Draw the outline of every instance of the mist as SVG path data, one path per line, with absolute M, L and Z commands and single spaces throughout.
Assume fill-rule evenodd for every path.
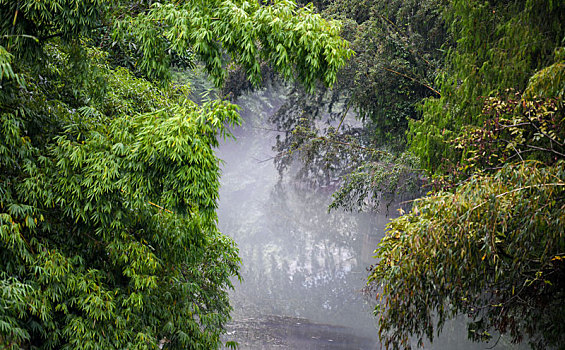
M 391 219 L 383 214 L 327 211 L 332 192 L 301 186 L 290 173 L 281 178 L 273 163 L 275 138 L 278 133 L 267 120 L 285 102 L 284 89 L 270 89 L 243 96 L 239 100 L 243 125 L 232 130 L 235 140 L 229 139 L 221 142 L 217 155 L 223 161 L 218 215 L 220 229 L 235 240 L 240 249 L 242 283 L 236 280 L 230 296 L 234 311 L 225 339 L 237 341 L 242 349 L 380 349 L 370 295 L 366 295 L 367 267 L 374 263 L 373 252 L 384 233 L 385 225 Z M 447 323 L 441 337 L 426 349 L 484 349 L 486 345 L 468 342 L 462 321 Z M 499 341 L 498 349 L 511 348 Z

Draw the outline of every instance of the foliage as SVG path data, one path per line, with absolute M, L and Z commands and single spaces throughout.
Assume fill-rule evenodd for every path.
M 360 165 L 369 158 L 381 152 L 368 149 L 362 141 L 363 137 L 361 128 L 344 127 L 340 130 L 328 124 L 323 130 L 317 124 L 315 119 L 301 118 L 293 119 L 301 112 L 295 110 L 295 115 L 284 119 L 283 125 L 275 124 L 278 130 L 286 131 L 284 138 L 277 135 L 277 143 L 275 147 L 279 151 L 275 157 L 275 165 L 281 176 L 292 167 L 295 161 L 299 160 L 301 164 L 295 176 L 296 180 L 315 188 L 334 187 L 340 182 L 340 177 L 350 172 Z M 274 118 L 279 122 L 283 121 L 276 114 Z
M 424 98 L 440 94 L 434 86 L 435 78 L 443 63 L 442 47 L 449 43 L 441 13 L 444 3 L 438 0 L 416 1 L 377 1 L 367 2 L 351 0 L 337 0 L 330 3 L 324 13 L 344 20 L 343 36 L 351 41 L 356 54 L 339 76 L 335 92 L 347 97 L 359 116 L 367 121 L 374 133 L 376 145 L 397 142 L 404 144 L 404 135 L 409 119 L 420 119 L 420 113 L 417 106 Z
M 2 308 L 2 330 L 0 339 L 4 348 L 157 348 L 160 340 L 167 341 L 170 348 L 208 348 L 217 346 L 222 326 L 230 316 L 226 289 L 230 286 L 229 277 L 237 274 L 239 261 L 234 243 L 216 230 L 214 209 L 217 197 L 219 168 L 212 149 L 217 143 L 215 134 L 224 130 L 224 125 L 238 121 L 235 105 L 213 103 L 200 107 L 175 95 L 164 96 L 166 92 L 134 77 L 125 70 L 99 66 L 100 74 L 107 74 L 108 94 L 97 104 L 74 109 L 65 102 L 54 100 L 52 93 L 70 92 L 61 86 L 65 79 L 52 72 L 47 83 L 28 75 L 25 89 L 19 88 L 13 100 L 3 105 L 0 149 L 2 176 L 0 187 L 2 213 L 0 217 L 2 299 L 9 307 Z M 52 53 L 60 57 L 62 53 L 53 48 Z
M 380 288 L 378 313 L 380 335 L 387 347 L 398 348 L 410 348 L 410 335 L 416 336 L 420 343 L 424 338 L 433 339 L 435 327 L 439 332 L 445 319 L 460 314 L 467 314 L 471 319 L 469 334 L 473 340 L 489 339 L 491 330 L 510 334 L 514 341 L 521 341 L 526 335 L 535 348 L 543 349 L 564 344 L 563 313 L 565 271 L 563 251 L 565 247 L 564 214 L 565 167 L 562 159 L 548 168 L 532 161 L 514 165 L 506 165 L 494 175 L 476 175 L 452 192 L 438 192 L 416 202 L 410 213 L 390 222 L 387 233 L 376 252 L 380 261 L 372 270 L 370 280 Z
M 434 87 L 435 77 L 442 65 L 442 46 L 449 44 L 441 14 L 442 2 L 437 0 L 423 1 L 377 1 L 367 2 L 335 0 L 319 4 L 324 15 L 342 20 L 344 24 L 341 36 L 351 41 L 355 55 L 339 73 L 336 84 L 331 91 L 321 89 L 313 96 L 298 88 L 292 89 L 288 101 L 272 119 L 277 129 L 285 132 L 284 137 L 279 137 L 275 149 L 278 153 L 274 163 L 282 174 L 299 160 L 300 166 L 296 179 L 311 185 L 337 190 L 332 208 L 377 210 L 383 198 L 389 205 L 391 200 L 418 193 L 419 171 L 413 156 L 405 152 L 405 133 L 410 119 L 420 119 L 418 106 L 424 98 L 440 94 Z M 362 121 L 350 127 L 345 119 L 351 119 L 352 114 Z
M 436 173 L 433 192 L 415 202 L 410 212 L 390 222 L 386 236 L 377 248 L 378 264 L 373 267 L 369 278 L 371 287 L 378 291 L 376 314 L 379 319 L 379 335 L 388 348 L 422 346 L 425 339 L 433 340 L 435 332 L 440 332 L 446 319 L 462 314 L 469 316 L 468 332 L 471 339 L 482 341 L 490 339 L 492 331 L 508 336 L 515 342 L 526 340 L 536 349 L 559 348 L 565 344 L 563 324 L 564 287 L 565 209 L 565 146 L 563 87 L 563 51 L 558 42 L 563 36 L 562 27 L 563 2 L 462 2 L 454 1 L 446 16 L 458 20 L 451 29 L 458 40 L 458 47 L 448 55 L 450 77 L 446 77 L 441 86 L 442 98 L 427 99 L 422 123 L 414 123 L 412 145 L 426 167 Z
M 340 116 L 344 110 L 351 108 L 373 133 L 371 142 L 378 146 L 397 142 L 403 145 L 404 133 L 407 127 L 408 120 L 421 118 L 417 106 L 425 97 L 436 96 L 440 93 L 434 88 L 435 77 L 441 67 L 443 54 L 441 48 L 448 41 L 441 15 L 442 2 L 437 0 L 421 1 L 381 1 L 365 2 L 337 0 L 328 3 L 323 9 L 324 16 L 342 19 L 343 23 L 342 36 L 351 42 L 351 48 L 357 53 L 338 74 L 336 86 L 330 91 L 320 90 L 315 98 L 318 106 L 314 114 L 307 109 L 312 97 L 299 93 L 290 104 L 299 105 L 305 110 L 303 117 L 318 118 L 325 109 Z
M 260 61 L 266 61 L 285 78 L 297 77 L 312 92 L 317 81 L 322 81 L 329 85 L 335 82 L 337 71 L 351 54 L 346 42 L 339 37 L 340 28 L 338 22 L 324 20 L 309 7 L 297 7 L 293 2 L 285 0 L 275 1 L 270 6 L 262 6 L 259 2 L 221 1 L 207 1 L 155 4 L 146 15 L 133 17 L 127 16 L 118 22 L 116 36 L 120 39 L 131 37 L 138 45 L 141 57 L 138 63 L 141 71 L 151 78 L 157 79 L 166 77 L 167 60 L 160 57 L 167 47 L 176 52 L 191 52 L 205 64 L 205 68 L 218 86 L 225 80 L 225 54 L 235 63 L 241 66 L 249 78 L 258 83 L 261 77 Z
M 364 162 L 356 170 L 345 176 L 344 183 L 332 196 L 333 201 L 330 205 L 330 209 L 342 208 L 347 210 L 372 211 L 377 211 L 385 203 L 387 213 L 392 202 L 398 202 L 403 199 L 411 199 L 420 195 L 421 189 L 424 182 L 418 170 L 418 159 L 409 153 L 405 153 L 395 156 L 387 152 L 382 152 L 371 161 Z
M 506 163 L 529 160 L 538 160 L 547 165 L 553 165 L 557 160 L 565 158 L 565 128 L 563 116 L 563 98 L 523 98 L 521 94 L 509 90 L 506 97 L 487 98 L 482 113 L 490 118 L 484 122 L 483 127 L 467 126 L 461 136 L 451 141 L 455 149 L 460 155 L 458 162 L 444 162 L 446 176 L 442 177 L 444 182 L 454 184 L 458 181 L 464 180 L 476 173 L 491 173 L 499 169 Z
M 170 66 L 179 57 L 202 60 L 217 82 L 222 82 L 224 57 L 226 53 L 248 67 L 252 78 L 258 78 L 252 71 L 261 59 L 269 60 L 288 77 L 294 73 L 310 88 L 319 77 L 330 84 L 349 53 L 345 43 L 337 36 L 338 23 L 323 21 L 307 9 L 297 9 L 292 2 L 275 2 L 271 7 L 229 2 L 166 2 L 48 1 L 0 1 L 0 215 L 0 348 L 14 349 L 211 349 L 220 347 L 220 336 L 231 312 L 227 292 L 231 286 L 230 277 L 238 276 L 239 260 L 234 242 L 218 231 L 215 211 L 218 197 L 219 162 L 214 153 L 219 137 L 230 136 L 227 127 L 240 122 L 236 106 L 222 100 L 191 101 L 188 86 L 167 84 Z M 295 62 L 302 55 L 310 55 L 309 66 Z M 262 40 L 269 39 L 277 46 L 267 46 Z M 258 54 L 256 45 L 263 45 L 264 52 Z M 282 27 L 294 33 L 285 37 Z
M 304 118 L 296 120 L 289 118 L 285 120 L 288 124 L 278 125 L 276 130 L 282 130 L 290 125 L 292 130 L 291 137 L 277 137 L 276 148 L 284 150 L 275 155 L 275 164 L 281 176 L 292 167 L 296 159 L 301 162 L 294 176 L 302 185 L 331 191 L 333 199 L 329 207 L 330 210 L 339 209 L 377 212 L 383 209 L 387 211 L 394 200 L 411 199 L 418 195 L 422 183 L 417 158 L 407 152 L 397 155 L 387 147 L 373 148 L 367 141 L 367 129 L 343 126 L 343 119 L 337 128 L 330 125 L 321 130 L 315 120 Z M 280 122 L 281 118 L 274 117 Z
M 447 70 L 436 79 L 442 97 L 427 98 L 423 108 L 423 119 L 410 124 L 409 142 L 412 150 L 420 157 L 425 168 L 433 172 L 437 171 L 443 161 L 454 157 L 453 149 L 449 145 L 449 140 L 458 136 L 465 125 L 481 125 L 485 118 L 481 116 L 482 98 L 511 89 L 523 92 L 532 74 L 554 63 L 553 50 L 560 47 L 565 33 L 562 25 L 565 21 L 564 1 L 544 1 L 540 0 L 524 1 L 464 1 L 454 0 L 446 7 L 444 16 L 457 47 L 449 50 L 446 60 Z

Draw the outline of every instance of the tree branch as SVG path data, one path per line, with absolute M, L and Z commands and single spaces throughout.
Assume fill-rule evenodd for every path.
M 561 157 L 565 158 L 565 154 L 559 152 L 553 149 L 548 149 L 540 147 L 529 145 L 525 145 L 526 147 L 537 150 L 549 152 L 554 153 L 560 156 Z
M 338 132 L 348 112 L 350 108 L 352 103 L 352 99 L 350 99 L 348 103 L 347 107 L 344 113 L 336 130 L 336 134 Z
M 496 195 L 494 198 L 496 198 L 496 199 L 509 194 L 520 191 L 533 188 L 536 188 L 548 186 L 565 186 L 565 183 L 548 183 L 546 184 L 542 184 L 526 186 L 522 187 Z M 468 211 L 469 213 L 482 206 L 487 203 L 489 201 L 485 201 L 481 203 L 472 208 Z
M 385 67 L 382 68 L 392 73 L 402 76 L 411 80 L 422 85 L 435 93 L 440 97 L 441 97 L 441 93 L 429 85 L 422 82 L 415 78 L 402 73 Z
M 564 145 L 564 143 L 558 141 L 548 135 L 544 132 L 532 121 L 527 112 L 524 112 L 524 115 L 535 129 L 550 140 L 558 144 L 558 145 L 563 147 Z M 524 104 L 525 106 L 525 103 Z

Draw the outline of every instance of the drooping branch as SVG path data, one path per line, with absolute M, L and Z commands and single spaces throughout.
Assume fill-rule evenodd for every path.
M 552 186 L 565 186 L 565 183 L 547 183 L 543 184 L 531 185 L 518 188 L 505 192 L 498 194 L 493 198 L 497 199 L 506 195 L 525 190 L 533 188 L 547 187 Z M 469 213 L 479 208 L 485 204 L 489 202 L 488 201 L 484 201 L 472 208 L 468 211 Z

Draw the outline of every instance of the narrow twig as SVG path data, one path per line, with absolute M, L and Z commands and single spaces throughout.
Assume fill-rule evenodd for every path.
M 344 113 L 336 130 L 336 134 L 338 132 L 348 112 L 351 106 L 352 100 L 350 99 L 348 103 L 347 107 Z
M 501 338 L 501 334 L 499 334 L 499 336 L 497 340 L 493 346 L 485 348 L 488 349 L 492 349 L 497 346 L 498 343 Z
M 59 37 L 64 35 L 67 33 L 62 32 L 58 32 L 53 34 L 38 38 L 39 41 L 43 41 L 57 37 Z M 106 27 L 106 25 L 100 25 L 96 26 L 88 29 L 90 30 L 94 30 Z
M 289 130 L 285 130 L 275 129 L 260 127 L 251 126 L 251 128 L 262 130 L 269 131 L 271 131 L 285 133 L 292 132 Z
M 523 150 L 525 151 L 520 151 L 519 154 L 515 154 L 508 157 L 506 160 L 507 161 L 515 157 L 516 156 L 518 156 L 525 153 L 533 152 L 535 150 Z
M 558 145 L 563 147 L 564 145 L 564 143 L 558 141 L 548 135 L 539 128 L 531 119 L 528 115 L 527 112 L 524 112 L 524 115 L 535 129 L 550 140 L 558 144 Z M 524 109 L 525 107 L 525 102 L 524 104 Z
M 529 145 L 524 145 L 527 147 L 533 149 L 542 151 L 551 152 L 556 154 L 564 158 L 565 158 L 565 154 L 559 152 L 554 150 L 555 149 L 548 149 L 540 147 Z
M 20 231 L 19 234 L 22 239 L 26 245 L 30 250 L 32 254 L 35 254 L 35 252 L 28 241 L 26 239 L 22 233 Z
M 501 125 L 501 128 L 505 129 L 508 128 L 513 128 L 523 126 L 529 125 L 532 123 L 530 122 L 525 123 L 527 122 L 523 123 L 521 123 L 510 125 Z
M 408 204 L 414 202 L 420 201 L 423 198 L 417 198 L 409 200 L 408 200 L 397 203 L 399 205 Z
M 441 97 L 441 93 L 432 87 L 427 84 L 424 83 L 415 78 L 402 73 L 385 67 L 382 68 L 384 69 L 395 74 L 402 76 L 420 84 L 425 87 L 437 94 L 437 95 Z
M 521 151 L 520 153 L 511 142 L 507 140 L 501 139 L 501 140 L 506 142 L 511 145 L 514 150 L 515 151 L 517 156 L 521 159 L 522 162 L 524 162 L 524 160 L 521 155 Z
M 551 183 L 547 184 L 542 184 L 526 186 L 522 187 L 509 191 L 497 195 L 493 198 L 499 198 L 508 194 L 509 194 L 527 189 L 534 188 L 536 188 L 548 186 L 565 186 L 565 183 Z M 487 203 L 488 203 L 488 201 L 484 201 L 476 206 L 469 210 L 469 212 L 471 212 Z
M 254 157 L 251 157 L 259 164 L 275 159 L 279 154 L 282 154 L 286 152 L 282 152 L 280 153 L 279 153 L 275 156 L 273 156 L 263 160 L 258 159 Z
M 89 238 L 97 244 L 98 244 L 105 247 L 106 245 L 107 247 L 108 243 L 103 242 L 96 239 L 87 233 L 85 232 L 82 233 Z

